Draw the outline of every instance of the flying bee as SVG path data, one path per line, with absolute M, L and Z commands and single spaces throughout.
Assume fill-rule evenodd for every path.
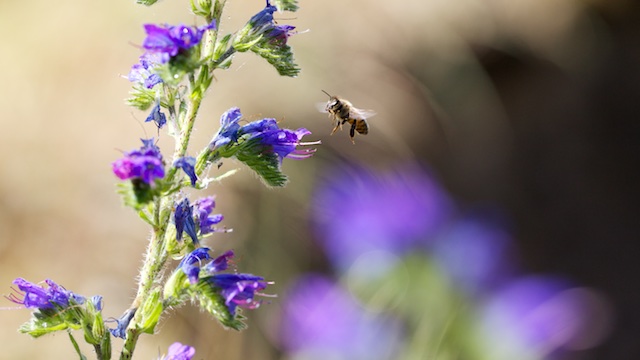
M 368 134 L 369 128 L 366 119 L 375 115 L 376 113 L 371 110 L 364 110 L 356 108 L 348 101 L 337 96 L 333 96 L 322 90 L 330 99 L 326 104 L 322 103 L 318 104 L 318 108 L 320 112 L 328 113 L 333 122 L 334 127 L 331 133 L 332 136 L 340 127 L 341 130 L 343 124 L 348 123 L 351 125 L 350 132 L 350 137 L 353 144 L 355 144 L 354 138 L 356 130 L 360 134 L 364 135 Z

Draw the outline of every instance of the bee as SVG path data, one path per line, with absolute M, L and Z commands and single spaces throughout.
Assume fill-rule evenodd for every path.
M 323 90 L 322 91 L 331 99 L 325 104 L 321 102 L 318 106 L 319 111 L 326 113 L 328 113 L 333 122 L 334 127 L 331 133 L 332 136 L 340 127 L 341 130 L 343 124 L 348 123 L 351 125 L 350 132 L 350 138 L 353 144 L 355 144 L 354 138 L 356 130 L 360 134 L 364 135 L 368 134 L 369 128 L 366 119 L 375 115 L 376 113 L 371 110 L 364 110 L 356 108 L 348 101 L 337 96 L 333 96 Z

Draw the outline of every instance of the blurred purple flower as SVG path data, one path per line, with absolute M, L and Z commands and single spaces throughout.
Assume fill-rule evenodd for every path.
M 492 296 L 481 310 L 479 334 L 487 345 L 488 356 L 493 359 L 504 359 L 523 358 L 525 353 L 537 358 L 548 358 L 562 350 L 571 348 L 575 342 L 583 342 L 582 346 L 586 345 L 583 340 L 588 332 L 593 345 L 594 334 L 591 327 L 606 328 L 604 318 L 597 318 L 592 315 L 602 313 L 602 303 L 593 302 L 595 296 L 585 289 L 571 289 L 566 282 L 558 279 L 538 277 L 527 277 L 513 282 Z
M 493 221 L 483 218 L 470 216 L 457 221 L 444 231 L 433 245 L 432 253 L 437 263 L 456 281 L 457 285 L 473 294 L 480 292 L 484 292 L 494 289 L 514 275 L 515 268 L 511 238 L 502 228 Z
M 432 239 L 449 217 L 453 207 L 452 203 L 445 193 L 429 174 L 414 167 L 406 167 L 394 172 L 378 173 L 360 169 L 353 172 L 345 171 L 334 171 L 326 182 L 322 184 L 315 195 L 314 216 L 316 224 L 322 243 L 335 265 L 342 270 L 351 266 L 356 259 L 368 252 L 378 250 L 401 255 L 412 249 L 422 247 Z
M 191 360 L 195 354 L 195 348 L 187 345 L 184 345 L 179 342 L 176 342 L 169 346 L 168 350 L 167 355 L 161 358 L 161 360 Z
M 67 290 L 50 279 L 46 279 L 45 282 L 49 287 L 45 289 L 44 287 L 28 281 L 22 278 L 16 278 L 12 283 L 18 286 L 19 290 L 25 293 L 22 295 L 10 294 L 7 298 L 14 303 L 23 305 L 27 308 L 45 310 L 43 309 L 65 308 L 75 304 L 83 304 L 86 300 L 84 297 Z
M 394 359 L 400 344 L 400 330 L 396 322 L 380 316 L 372 317 L 364 311 L 349 293 L 331 280 L 319 275 L 307 275 L 299 279 L 286 295 L 279 334 L 280 342 L 286 351 L 295 358 L 318 359 Z
M 123 158 L 112 163 L 112 167 L 114 174 L 123 180 L 138 178 L 150 185 L 154 180 L 163 178 L 165 174 L 163 160 L 160 150 L 153 142 L 153 139 L 141 139 L 143 145 L 140 149 L 127 152 Z

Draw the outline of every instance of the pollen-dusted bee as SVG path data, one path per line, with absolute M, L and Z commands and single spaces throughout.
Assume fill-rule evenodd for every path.
M 337 96 L 333 96 L 322 90 L 326 94 L 331 98 L 326 104 L 322 103 L 318 104 L 318 109 L 322 112 L 329 113 L 329 116 L 332 118 L 334 127 L 331 133 L 332 136 L 339 128 L 342 129 L 342 125 L 346 123 L 351 124 L 350 133 L 351 142 L 355 144 L 354 138 L 355 134 L 355 131 L 363 135 L 369 134 L 368 133 L 369 128 L 366 119 L 375 115 L 376 113 L 371 110 L 364 110 L 356 108 L 348 101 Z

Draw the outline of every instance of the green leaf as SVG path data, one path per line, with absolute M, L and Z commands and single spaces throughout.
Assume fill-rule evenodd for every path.
M 143 111 L 148 110 L 151 106 L 155 104 L 156 95 L 156 91 L 152 89 L 148 89 L 140 84 L 135 84 L 132 90 L 128 93 L 132 96 L 125 100 L 126 104 L 133 107 Z
M 280 169 L 280 161 L 277 154 L 273 153 L 268 153 L 256 151 L 247 151 L 247 149 L 243 149 L 236 154 L 236 158 L 247 165 L 250 168 L 256 172 L 265 183 L 266 185 L 274 187 L 282 187 L 286 185 L 288 178 Z M 257 147 L 251 147 L 255 149 Z
M 150 6 L 156 3 L 159 0 L 136 0 L 136 3 L 139 4 L 147 6 Z
M 284 44 L 284 45 L 279 42 L 269 41 L 262 41 L 249 49 L 266 60 L 272 65 L 273 65 L 281 76 L 285 76 L 294 77 L 298 75 L 300 71 L 300 67 L 295 63 L 291 49 L 288 45 Z
M 298 10 L 299 9 L 298 2 L 297 0 L 274 0 L 274 3 L 278 11 L 289 11 L 294 12 Z
M 71 333 L 69 332 L 68 334 L 74 348 L 76 352 L 79 356 L 80 360 L 86 360 L 87 358 L 82 353 L 77 342 Z
M 219 323 L 225 327 L 240 331 L 247 327 L 243 321 L 244 317 L 239 314 L 239 310 L 237 307 L 235 316 L 230 313 L 225 303 L 225 299 L 217 292 L 215 288 L 210 285 L 206 279 L 201 279 L 195 289 L 192 290 L 191 297 L 193 301 L 197 301 L 201 309 L 205 310 L 217 319 Z

